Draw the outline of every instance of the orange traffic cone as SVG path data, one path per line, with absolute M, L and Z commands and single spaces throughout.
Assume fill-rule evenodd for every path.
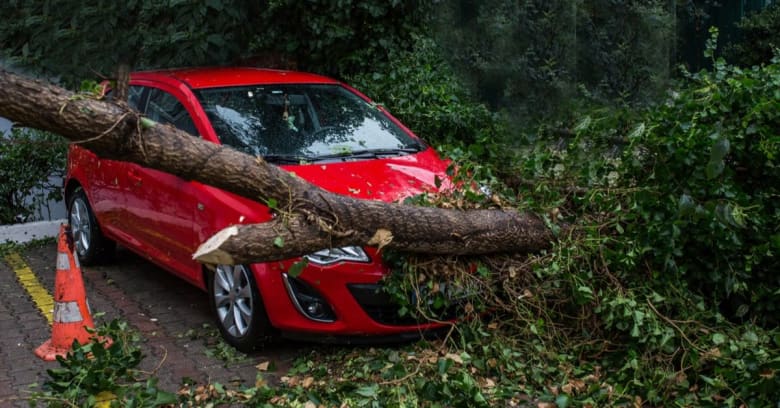
M 92 336 L 85 328 L 95 328 L 87 302 L 81 270 L 77 258 L 74 253 L 74 248 L 69 226 L 62 224 L 59 235 L 54 297 L 55 302 L 53 316 L 52 337 L 35 350 L 35 354 L 42 359 L 48 361 L 56 360 L 57 355 L 63 356 L 69 351 L 74 340 L 76 340 L 81 344 L 86 344 Z

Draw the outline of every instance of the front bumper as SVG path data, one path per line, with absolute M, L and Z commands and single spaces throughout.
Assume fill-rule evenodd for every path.
M 345 262 L 327 266 L 319 266 L 310 263 L 297 278 L 315 289 L 330 307 L 336 319 L 331 322 L 317 321 L 305 316 L 288 291 L 289 286 L 285 286 L 285 274 L 296 260 L 251 265 L 262 297 L 271 325 L 289 337 L 325 340 L 329 337 L 340 338 L 352 338 L 348 341 L 353 343 L 362 338 L 369 342 L 396 341 L 408 338 L 419 338 L 422 333 L 446 326 L 440 323 L 420 323 L 408 317 L 404 318 L 398 316 L 397 309 L 388 295 L 381 291 L 378 283 L 387 272 L 386 268 L 376 261 L 369 263 L 359 263 Z M 377 255 L 371 254 L 374 260 Z

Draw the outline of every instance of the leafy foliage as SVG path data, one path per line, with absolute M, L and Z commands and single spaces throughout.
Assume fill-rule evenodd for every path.
M 618 98 L 628 102 L 645 102 L 656 95 L 669 78 L 670 50 L 674 40 L 671 28 L 673 19 L 669 12 L 667 1 L 525 1 L 490 0 L 481 2 L 463 1 L 446 2 L 437 8 L 435 38 L 448 51 L 447 56 L 459 74 L 468 79 L 479 97 L 495 108 L 506 109 L 524 120 L 565 116 L 578 99 L 584 96 L 607 100 Z
M 778 63 L 745 71 L 715 59 L 712 72 L 689 73 L 686 87 L 672 94 L 664 104 L 645 112 L 596 111 L 575 123 L 571 137 L 550 134 L 521 162 L 518 170 L 533 181 L 533 190 L 520 193 L 535 198 L 533 205 L 576 223 L 572 242 L 565 239 L 547 259 L 534 266 L 535 275 L 545 277 L 533 287 L 547 298 L 548 306 L 541 308 L 558 323 L 569 321 L 565 316 L 579 316 L 572 324 L 591 338 L 603 338 L 615 348 L 600 362 L 616 380 L 626 381 L 623 386 L 653 403 L 678 399 L 681 404 L 711 405 L 744 403 L 749 406 L 779 398 L 770 390 L 777 382 L 777 295 L 780 283 L 772 271 L 777 267 L 778 183 Z M 763 324 L 766 330 L 749 323 L 733 327 L 724 317 Z M 566 302 L 553 290 L 557 287 L 567 288 L 572 301 Z M 576 333 L 557 330 L 569 338 Z
M 80 2 L 67 0 L 52 0 L 40 1 L 13 0 L 0 3 L 0 15 L 4 16 L 0 29 L 0 38 L 4 39 L 1 52 L 12 61 L 60 79 L 75 86 L 83 79 L 99 75 L 108 76 L 114 73 L 117 66 L 123 64 L 136 68 L 183 66 L 224 63 L 236 58 L 245 50 L 259 22 L 255 20 L 260 10 L 259 2 L 241 0 L 228 3 L 217 1 L 169 1 L 165 2 L 142 0 L 123 2 L 99 1 L 86 5 Z
M 411 35 L 421 31 L 430 5 L 429 1 L 361 1 L 353 0 L 300 2 L 288 0 L 261 2 L 239 0 L 227 2 L 182 0 L 165 2 L 140 0 L 118 3 L 104 1 L 86 5 L 69 0 L 52 0 L 42 1 L 13 0 L 0 4 L 0 13 L 5 17 L 0 25 L 0 35 L 4 40 L 1 53 L 12 61 L 62 79 L 72 85 L 98 74 L 106 76 L 114 73 L 117 66 L 123 64 L 135 69 L 224 64 L 237 61 L 274 67 L 295 67 L 335 75 L 350 74 L 387 60 L 388 51 L 409 47 Z
M 369 71 L 349 77 L 349 81 L 379 103 L 384 104 L 419 136 L 436 144 L 445 144 L 458 143 L 471 144 L 484 137 L 497 135 L 499 127 L 497 116 L 492 113 L 482 104 L 473 102 L 468 91 L 450 69 L 441 56 L 442 52 L 431 40 L 425 37 L 415 37 L 414 47 L 409 50 L 398 50 L 391 53 L 388 63 L 371 67 Z
M 315 0 L 304 2 L 292 0 L 273 0 L 260 13 L 262 31 L 256 33 L 252 46 L 253 53 L 261 55 L 278 54 L 291 56 L 301 69 L 342 77 L 360 72 L 370 71 L 372 67 L 386 63 L 393 53 L 408 49 L 414 36 L 423 32 L 433 2 L 429 0 L 394 1 L 372 0 Z
M 50 179 L 64 173 L 66 142 L 61 137 L 48 133 L 30 129 L 15 129 L 5 136 L 0 136 L 0 224 L 10 224 L 30 220 L 42 215 L 43 207 L 48 201 L 61 199 L 60 186 L 52 186 Z
M 725 55 L 731 63 L 745 67 L 770 63 L 774 55 L 773 49 L 780 48 L 780 3 L 775 2 L 759 12 L 748 15 L 739 22 L 740 36 L 738 40 L 726 48 Z
M 428 195 L 415 198 L 413 203 L 457 208 L 500 207 L 537 212 L 561 238 L 549 251 L 528 257 L 452 258 L 395 258 L 396 271 L 385 283 L 405 317 L 447 319 L 454 307 L 471 318 L 457 324 L 442 341 L 399 348 L 337 350 L 300 359 L 276 389 L 259 379 L 255 387 L 232 392 L 219 384 L 182 389 L 178 402 L 275 406 L 335 405 L 358 406 L 487 406 L 505 405 L 568 406 L 766 406 L 780 399 L 780 335 L 777 328 L 777 253 L 780 249 L 778 179 L 780 75 L 777 60 L 763 67 L 740 69 L 713 58 L 715 39 L 708 43 L 713 72 L 686 73 L 685 83 L 660 105 L 647 109 L 629 108 L 653 96 L 666 81 L 668 61 L 664 58 L 670 22 L 661 1 L 505 2 L 433 2 L 327 1 L 297 2 L 279 0 L 257 13 L 221 16 L 207 31 L 240 23 L 262 28 L 264 36 L 251 38 L 253 51 L 293 55 L 305 69 L 343 76 L 388 107 L 421 136 L 443 146 L 454 161 L 450 171 L 464 188 L 450 195 Z M 104 389 L 128 405 L 149 406 L 171 399 L 157 389 L 153 378 L 135 377 L 138 355 L 114 347 L 77 351 L 62 362 L 42 400 L 88 406 Z M 561 113 L 570 119 L 551 121 L 523 138 L 529 145 L 505 143 L 521 132 L 472 99 L 454 73 L 468 74 L 482 99 L 520 115 Z M 206 46 L 194 56 L 204 58 L 217 43 L 173 23 L 150 35 L 161 43 L 135 42 L 162 53 L 166 44 Z M 35 62 L 47 48 L 24 46 L 23 29 L 34 27 L 45 3 L 20 9 L 12 26 L 14 54 Z M 186 25 L 211 15 L 217 4 L 129 2 L 126 7 L 147 7 L 151 16 L 163 17 L 175 7 L 193 12 Z M 591 108 L 577 117 L 571 96 L 581 93 L 598 101 L 619 99 L 618 108 Z M 434 43 L 426 36 L 427 8 L 439 20 Z M 215 62 L 232 58 L 242 52 L 231 44 L 215 53 Z M 241 34 L 234 39 L 238 48 L 253 36 Z M 274 23 L 281 21 L 296 28 L 294 34 Z M 92 368 L 108 372 L 104 379 L 97 379 Z M 483 310 L 489 310 L 496 319 L 483 321 Z M 84 383 L 76 387 L 62 386 L 75 379 Z M 96 359 L 88 364 L 84 357 L 91 351 Z
M 37 402 L 44 402 L 49 407 L 82 407 L 105 406 L 149 407 L 156 407 L 175 403 L 178 399 L 174 394 L 161 390 L 157 386 L 157 380 L 154 376 L 142 381 L 140 372 L 137 368 L 142 358 L 140 350 L 135 343 L 139 340 L 137 334 L 129 329 L 127 323 L 113 321 L 95 331 L 98 340 L 82 345 L 75 341 L 71 350 L 65 357 L 57 357 L 61 368 L 47 369 L 50 379 L 44 385 L 44 391 L 34 395 L 30 402 L 34 407 Z M 109 337 L 113 340 L 111 344 L 105 343 Z
M 686 277 L 693 287 L 709 295 L 716 304 L 728 300 L 731 314 L 737 317 L 750 317 L 776 324 L 776 292 L 780 287 L 780 282 L 774 274 L 780 242 L 777 227 L 780 222 L 780 208 L 778 201 L 780 140 L 776 130 L 780 124 L 778 90 L 780 72 L 777 62 L 764 69 L 743 70 L 716 60 L 713 73 L 704 72 L 690 75 L 691 88 L 674 96 L 649 118 L 651 129 L 631 139 L 622 159 L 632 167 L 635 183 L 649 189 L 648 193 L 636 197 L 640 216 L 629 230 L 639 244 L 653 249 L 647 252 L 661 270 L 675 271 Z

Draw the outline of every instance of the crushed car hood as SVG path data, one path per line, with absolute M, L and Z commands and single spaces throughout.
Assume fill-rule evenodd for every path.
M 437 191 L 436 178 L 441 181 L 441 189 L 451 185 L 446 174 L 447 163 L 441 160 L 431 148 L 424 151 L 410 155 L 387 158 L 360 160 L 335 161 L 282 167 L 286 170 L 328 191 L 357 198 L 390 202 L 397 201 L 427 191 Z

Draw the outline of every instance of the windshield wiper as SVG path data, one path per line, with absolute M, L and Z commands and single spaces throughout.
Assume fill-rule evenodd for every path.
M 346 151 L 332 154 L 320 155 L 313 158 L 317 160 L 338 159 L 365 158 L 380 158 L 387 157 L 402 156 L 417 153 L 424 149 L 415 145 L 414 147 L 394 148 L 372 149 L 365 149 Z
M 288 155 L 270 154 L 261 157 L 267 162 L 275 164 L 294 164 L 309 163 L 313 161 L 314 159 L 305 156 L 293 155 Z

